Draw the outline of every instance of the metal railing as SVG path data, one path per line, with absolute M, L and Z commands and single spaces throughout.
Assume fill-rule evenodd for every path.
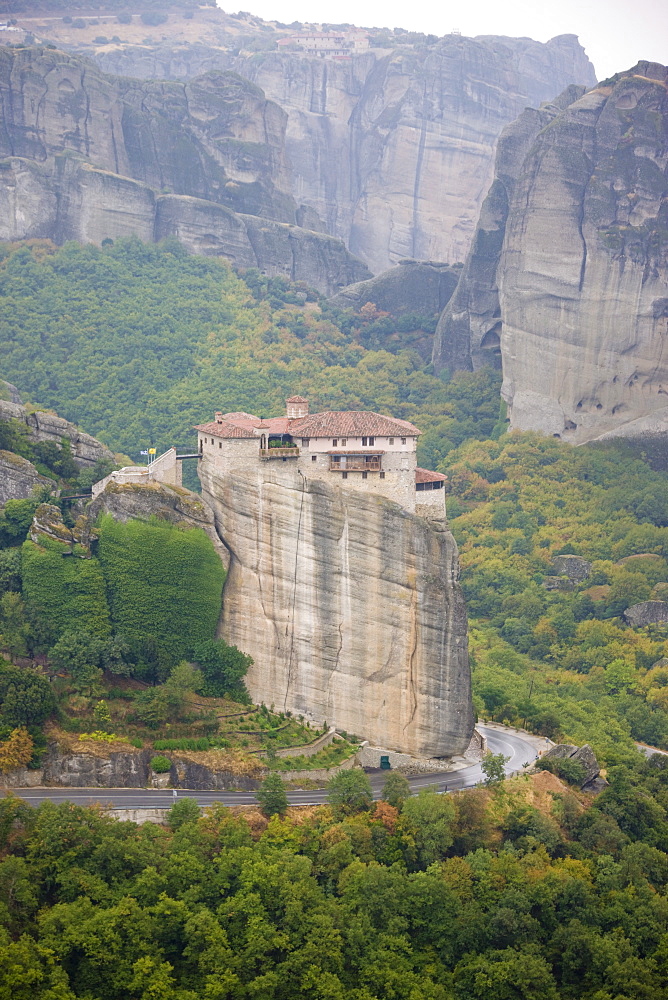
M 295 446 L 293 447 L 287 447 L 260 449 L 259 455 L 261 459 L 298 458 L 300 453 L 299 447 Z

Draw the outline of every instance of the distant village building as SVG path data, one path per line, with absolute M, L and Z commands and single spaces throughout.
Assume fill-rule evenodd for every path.
M 245 412 L 217 413 L 213 422 L 196 426 L 201 462 L 213 465 L 213 471 L 223 475 L 235 471 L 244 471 L 267 462 L 288 463 L 306 477 L 365 492 L 384 496 L 400 504 L 405 510 L 423 517 L 445 518 L 445 475 L 418 468 L 416 462 L 416 445 L 420 430 L 410 422 L 367 411 L 332 411 L 310 414 L 307 400 L 299 395 L 286 400 L 286 416 L 266 419 Z
M 358 29 L 348 29 L 339 31 L 325 32 L 311 31 L 301 32 L 279 39 L 278 44 L 279 48 L 285 48 L 297 46 L 305 50 L 308 55 L 324 58 L 348 58 L 353 54 L 369 50 L 369 37 L 365 32 Z

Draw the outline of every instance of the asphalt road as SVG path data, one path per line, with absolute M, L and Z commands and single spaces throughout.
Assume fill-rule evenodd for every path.
M 81 805 L 101 803 L 108 807 L 128 809 L 139 808 L 168 808 L 175 802 L 174 790 L 74 788 L 40 787 L 11 790 L 26 802 L 35 806 L 46 800 L 57 802 L 69 801 Z M 478 726 L 478 730 L 486 735 L 490 752 L 502 753 L 507 757 L 506 772 L 510 774 L 520 769 L 525 762 L 535 759 L 535 749 L 526 739 L 514 733 Z M 479 763 L 450 773 L 436 772 L 415 776 L 408 779 L 413 791 L 428 786 L 437 786 L 440 791 L 451 791 L 474 786 L 484 778 Z M 203 791 L 178 789 L 177 798 L 192 797 L 203 807 L 217 802 L 227 805 L 242 805 L 255 804 L 254 792 Z M 288 792 L 289 804 L 296 805 L 318 804 L 326 801 L 327 795 L 325 789 Z M 375 798 L 379 796 L 388 772 L 370 774 Z

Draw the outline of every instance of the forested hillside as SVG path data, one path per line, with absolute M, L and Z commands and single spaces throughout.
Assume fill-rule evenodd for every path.
M 466 437 L 488 435 L 498 415 L 498 402 L 489 390 L 499 382 L 495 375 L 466 376 L 451 390 L 409 346 L 414 336 L 435 330 L 435 316 L 407 316 L 398 321 L 366 309 L 360 316 L 334 310 L 309 289 L 250 271 L 238 277 L 223 260 L 189 256 L 175 240 L 154 247 L 133 239 L 100 248 L 71 243 L 59 250 L 45 242 L 25 246 L 5 245 L 0 251 L 0 371 L 36 403 L 53 408 L 113 448 L 137 459 L 146 445 L 192 447 L 192 425 L 211 418 L 213 410 L 246 410 L 264 416 L 283 414 L 285 397 L 296 392 L 309 396 L 312 409 L 373 409 L 416 422 L 427 431 L 420 460 L 431 463 Z

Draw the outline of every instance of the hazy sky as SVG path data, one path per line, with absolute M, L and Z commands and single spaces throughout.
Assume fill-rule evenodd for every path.
M 337 23 L 348 22 L 362 26 L 399 27 L 442 35 L 456 28 L 464 35 L 492 34 L 529 37 L 542 41 L 563 33 L 577 34 L 601 79 L 632 66 L 641 58 L 668 64 L 668 0 L 559 0 L 546 4 L 544 0 L 467 0 L 453 4 L 423 0 L 409 2 L 394 0 L 245 0 L 244 8 L 266 19 L 289 23 L 294 20 Z M 231 13 L 237 9 L 226 0 L 218 0 L 219 5 Z

